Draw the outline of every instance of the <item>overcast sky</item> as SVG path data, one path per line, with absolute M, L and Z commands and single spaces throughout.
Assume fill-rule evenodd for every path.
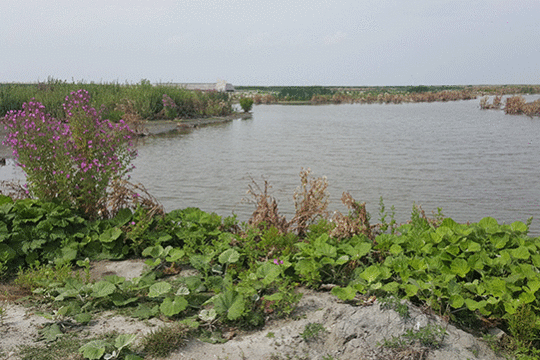
M 540 84 L 540 0 L 263 0 L 97 1 L 1 0 L 0 5 L 0 82 L 33 82 L 51 77 L 62 80 L 134 83 L 146 78 L 152 82 L 213 82 L 221 78 L 235 85 L 417 85 L 486 84 Z

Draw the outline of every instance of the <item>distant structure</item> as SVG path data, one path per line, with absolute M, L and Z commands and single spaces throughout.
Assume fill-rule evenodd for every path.
M 171 86 L 176 87 L 183 88 L 187 90 L 213 91 L 226 92 L 234 92 L 235 90 L 233 85 L 223 80 L 219 80 L 215 83 L 160 83 L 159 85 Z

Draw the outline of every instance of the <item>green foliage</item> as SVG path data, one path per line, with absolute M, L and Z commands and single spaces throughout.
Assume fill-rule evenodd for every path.
M 38 288 L 47 288 L 53 285 L 65 283 L 67 279 L 72 277 L 72 267 L 68 264 L 58 264 L 56 265 L 47 264 L 33 265 L 26 269 L 21 268 L 14 283 L 22 287 L 33 291 Z
M 249 112 L 252 108 L 254 101 L 252 98 L 241 98 L 239 101 L 241 107 L 244 111 L 245 112 Z
M 343 284 L 348 284 L 355 269 L 367 261 L 366 255 L 370 254 L 371 245 L 368 239 L 364 236 L 357 235 L 350 238 L 339 241 L 331 237 L 327 234 L 323 234 L 317 237 L 313 236 L 309 236 L 306 242 L 299 242 L 295 244 L 299 251 L 294 254 L 295 265 L 294 266 L 295 270 L 302 282 L 314 286 L 322 283 Z
M 145 81 L 138 84 L 129 84 L 107 83 L 102 84 L 88 83 L 69 83 L 53 79 L 49 79 L 46 83 L 36 84 L 0 84 L 0 117 L 4 116 L 8 111 L 21 109 L 23 103 L 33 98 L 44 105 L 49 111 L 53 117 L 60 118 L 65 114 L 61 104 L 70 92 L 85 88 L 90 94 L 92 98 L 90 106 L 98 109 L 102 108 L 102 117 L 116 122 L 126 115 L 127 107 L 121 105 L 131 104 L 132 109 L 139 118 L 151 120 L 163 118 L 165 114 L 163 100 L 164 93 L 175 102 L 175 117 L 189 118 L 211 116 L 220 116 L 232 113 L 232 106 L 227 93 L 212 91 L 205 92 L 197 91 L 191 91 L 171 86 L 161 85 L 154 86 Z
M 86 358 L 92 360 L 100 359 L 105 355 L 105 359 L 111 359 L 118 358 L 122 353 L 124 349 L 128 349 L 128 346 L 135 341 L 138 335 L 130 334 L 122 334 L 117 336 L 113 342 L 109 342 L 105 340 L 93 340 L 86 343 L 79 348 L 79 352 Z M 129 354 L 124 358 L 134 360 L 142 360 L 142 358 L 133 354 Z M 104 353 L 110 349 L 114 349 L 109 355 Z
M 508 322 L 508 329 L 513 338 L 512 341 L 515 348 L 522 348 L 519 352 L 527 354 L 534 343 L 537 349 L 540 338 L 540 318 L 530 304 L 519 306 L 515 313 L 506 315 L 506 318 Z
M 322 324 L 318 323 L 309 323 L 305 325 L 304 331 L 300 334 L 305 342 L 309 342 L 317 339 L 323 334 L 327 332 L 327 331 Z
M 224 220 L 220 217 L 194 208 L 173 211 L 162 217 L 152 219 L 136 238 L 136 246 L 152 267 L 147 273 L 129 281 L 113 275 L 91 284 L 81 273 L 73 274 L 69 265 L 74 259 L 87 272 L 89 265 L 83 258 L 120 258 L 136 254 L 133 239 L 127 236 L 137 212 L 121 211 L 114 219 L 89 222 L 77 216 L 68 208 L 32 200 L 13 201 L 0 196 L 0 254 L 3 264 L 11 270 L 29 263 L 29 268 L 21 268 L 18 283 L 33 290 L 42 301 L 51 301 L 55 320 L 70 318 L 80 323 L 89 322 L 94 312 L 105 309 L 115 309 L 141 319 L 159 316 L 185 321 L 210 333 L 209 338 L 217 340 L 213 330 L 223 324 L 250 328 L 263 326 L 266 317 L 289 316 L 302 296 L 297 290 L 299 284 L 316 288 L 323 284 L 335 284 L 331 293 L 345 301 L 351 301 L 359 294 L 376 295 L 383 307 L 392 308 L 405 317 L 409 314 L 405 299 L 417 304 L 424 304 L 462 324 L 472 324 L 484 318 L 499 322 L 515 339 L 514 348 L 530 357 L 538 347 L 540 272 L 540 239 L 529 237 L 526 223 L 501 224 L 489 217 L 472 224 L 458 224 L 450 219 L 430 221 L 416 207 L 411 216 L 411 222 L 386 233 L 380 233 L 373 241 L 361 235 L 338 239 L 331 237 L 332 224 L 323 221 L 310 226 L 305 236 L 281 233 L 274 227 L 246 228 L 241 232 L 233 219 Z M 429 338 L 429 333 L 441 335 L 435 328 L 414 332 L 401 339 L 407 343 Z M 186 267 L 196 270 L 192 276 L 168 277 Z
M 441 347 L 446 333 L 445 328 L 439 325 L 430 324 L 417 330 L 408 329 L 405 333 L 398 337 L 394 337 L 390 340 L 385 340 L 382 346 L 392 348 L 401 348 L 401 349 L 413 346 L 414 344 L 418 344 L 422 347 L 430 349 L 437 349 Z
M 394 297 L 383 297 L 378 299 L 379 300 L 381 309 L 391 309 L 397 312 L 401 317 L 405 319 L 409 319 L 410 317 L 409 308 L 407 304 Z
M 170 242 L 182 242 L 176 235 L 178 226 L 172 217 L 163 218 L 158 216 L 145 220 L 145 227 L 139 227 L 140 231 L 135 237 L 133 231 L 142 222 L 140 214 L 146 210 L 139 208 L 133 213 L 128 209 L 120 210 L 115 218 L 90 221 L 83 218 L 73 209 L 65 205 L 30 199 L 25 199 L 14 202 L 9 197 L 0 195 L 0 264 L 1 276 L 6 275 L 21 266 L 24 268 L 30 265 L 51 263 L 60 265 L 70 263 L 78 259 L 89 258 L 93 260 L 112 259 L 120 259 L 132 256 L 140 256 L 144 248 Z M 176 250 L 169 256 L 180 257 Z
M 409 92 L 414 93 L 422 93 L 432 91 L 431 87 L 422 85 L 418 85 L 420 86 L 411 86 L 408 90 Z
M 285 87 L 281 88 L 277 95 L 279 99 L 290 101 L 307 101 L 311 100 L 314 95 L 330 95 L 334 93 L 334 91 L 328 88 L 319 86 L 312 86 L 308 87 Z

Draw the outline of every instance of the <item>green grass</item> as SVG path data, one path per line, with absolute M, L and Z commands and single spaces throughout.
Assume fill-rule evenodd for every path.
M 0 84 L 0 117 L 4 116 L 9 110 L 20 110 L 24 102 L 28 102 L 33 98 L 44 105 L 48 112 L 55 118 L 64 118 L 64 112 L 62 106 L 67 95 L 71 92 L 83 89 L 88 91 L 92 99 L 91 105 L 97 109 L 102 109 L 102 117 L 114 121 L 118 121 L 125 115 L 127 107 L 141 118 L 149 120 L 177 117 L 184 118 L 191 118 L 227 115 L 233 112 L 228 93 L 194 91 L 163 85 L 152 86 L 147 80 L 137 84 L 101 83 L 103 84 L 75 82 L 71 83 L 50 79 L 46 83 L 32 84 Z M 176 111 L 168 113 L 164 110 L 163 99 L 165 93 L 178 105 Z

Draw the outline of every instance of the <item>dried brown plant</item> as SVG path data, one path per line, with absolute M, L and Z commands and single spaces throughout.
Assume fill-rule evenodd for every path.
M 159 203 L 155 197 L 150 194 L 142 184 L 134 184 L 124 179 L 116 179 L 111 184 L 107 196 L 100 201 L 101 213 L 101 217 L 114 217 L 120 209 L 127 208 L 134 210 L 138 207 L 141 207 L 147 210 L 147 216 L 151 217 L 158 216 L 164 216 L 165 212 L 163 206 Z
M 344 215 L 339 212 L 336 212 L 332 220 L 335 224 L 335 226 L 331 233 L 331 236 L 340 239 L 349 238 L 355 235 L 363 234 L 369 239 L 373 241 L 375 237 L 370 224 L 365 202 L 362 203 L 356 202 L 348 192 L 344 192 L 341 199 L 344 205 L 346 205 L 350 211 L 349 215 Z
M 328 182 L 326 177 L 310 178 L 311 169 L 302 169 L 300 173 L 301 182 L 301 186 L 297 188 L 293 196 L 296 211 L 294 216 L 290 223 L 291 228 L 300 236 L 305 235 L 308 227 L 319 219 L 327 219 L 329 215 L 327 210 L 329 199 L 327 192 Z
M 531 117 L 536 116 L 540 116 L 540 99 L 533 102 L 527 103 L 523 106 L 523 113 L 528 116 Z
M 498 95 L 494 97 L 493 102 L 491 105 L 489 102 L 489 96 L 485 95 L 487 96 L 482 97 L 480 101 L 480 108 L 483 109 L 500 109 L 501 105 L 502 95 Z
M 256 208 L 248 222 L 249 225 L 257 228 L 274 227 L 281 233 L 288 233 L 289 225 L 285 217 L 279 214 L 277 200 L 273 197 L 269 195 L 269 190 L 271 187 L 266 179 L 264 182 L 264 190 L 252 179 L 252 183 L 248 187 L 247 195 L 248 193 L 253 199 L 250 201 L 256 204 Z
M 506 105 L 504 109 L 506 114 L 519 114 L 523 113 L 523 109 L 526 103 L 525 97 L 521 96 L 513 96 L 506 99 Z
M 296 211 L 294 217 L 288 222 L 285 216 L 280 215 L 276 199 L 268 194 L 270 186 L 267 180 L 264 181 L 264 191 L 252 178 L 252 184 L 249 185 L 247 193 L 253 198 L 252 202 L 256 204 L 256 208 L 248 222 L 249 225 L 260 228 L 273 226 L 281 233 L 295 232 L 300 236 L 305 236 L 309 226 L 319 220 L 328 218 L 328 195 L 326 191 L 328 184 L 326 178 L 311 178 L 309 169 L 303 169 L 300 173 L 301 182 L 301 186 L 297 188 L 293 196 Z
M 134 133 L 138 135 L 142 135 L 146 133 L 145 125 L 146 121 L 139 115 L 135 109 L 134 102 L 129 99 L 123 99 L 115 108 L 116 111 L 121 111 L 124 113 L 122 119 L 129 127 Z
M 419 205 L 413 204 L 414 210 L 418 212 L 420 218 L 424 219 L 428 224 L 436 228 L 440 226 L 443 220 L 443 216 L 444 215 L 440 214 L 433 213 L 433 217 L 428 217 L 423 209 L 421 205 Z M 413 221 L 411 220 L 410 220 L 406 223 L 410 223 Z
M 29 193 L 20 180 L 9 181 L 5 180 L 0 182 L 0 194 L 10 197 L 14 200 L 18 200 L 30 198 Z
M 502 104 L 502 95 L 498 95 L 494 97 L 493 102 L 493 107 L 500 109 L 500 108 Z

